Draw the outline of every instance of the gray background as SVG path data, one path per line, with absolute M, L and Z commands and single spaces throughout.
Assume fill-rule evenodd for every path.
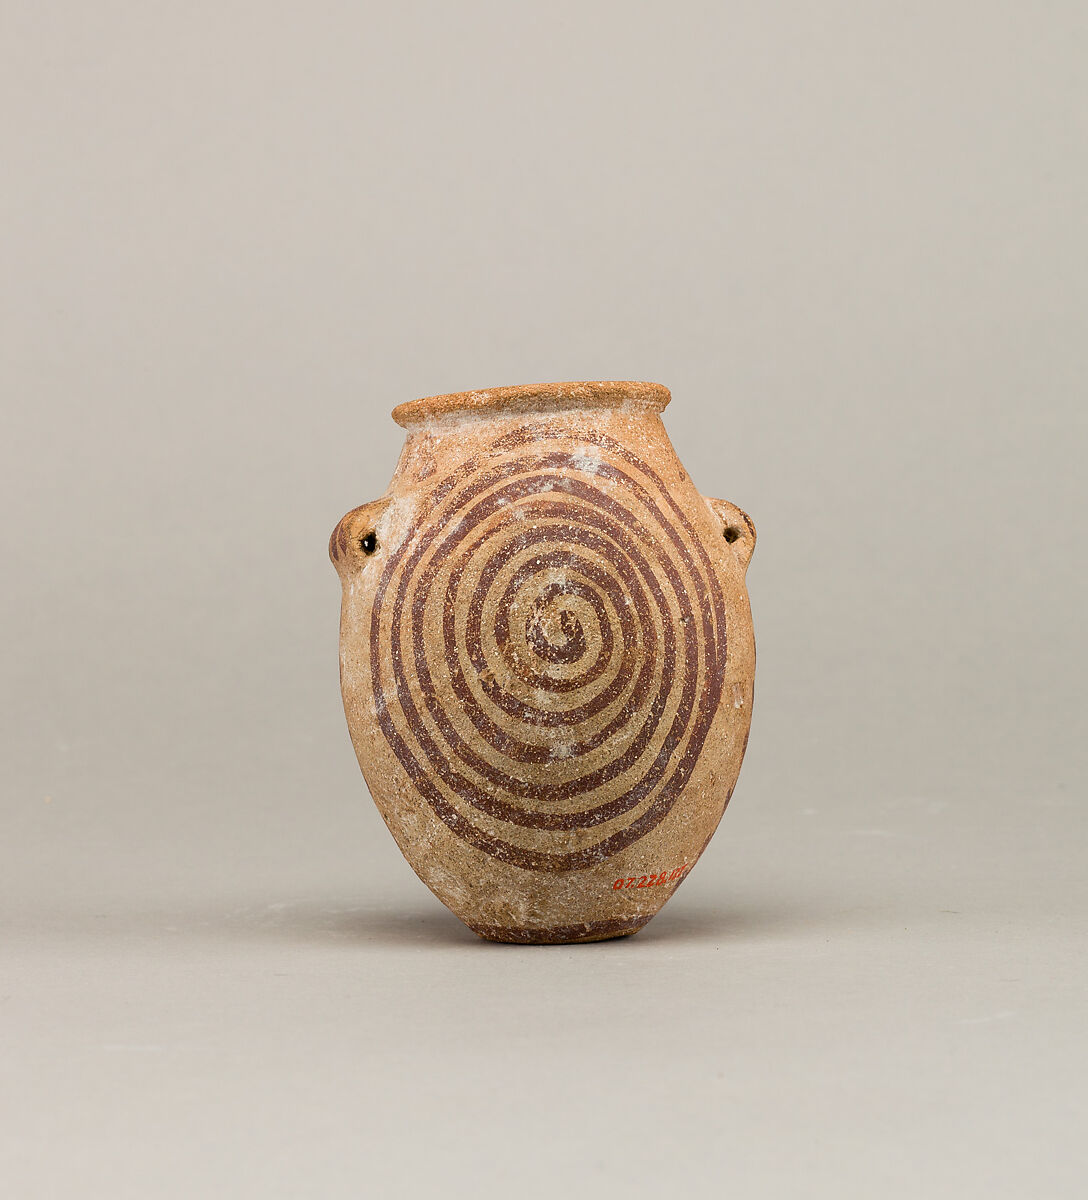
M 2 19 L 2 402 L 3 835 L 0 841 L 0 1184 L 11 1197 L 563 1195 L 1076 1196 L 1085 1173 L 1084 464 L 1088 208 L 1088 10 L 1077 2 L 747 3 L 6 3 Z M 342 512 L 384 491 L 402 439 L 387 410 L 412 396 L 501 383 L 639 377 L 670 385 L 669 433 L 698 486 L 750 510 L 761 538 L 749 576 L 760 656 L 755 728 L 735 799 L 711 849 L 673 905 L 632 941 L 540 950 L 480 944 L 417 883 L 367 799 L 344 726 L 337 685 L 338 586 L 324 544 Z

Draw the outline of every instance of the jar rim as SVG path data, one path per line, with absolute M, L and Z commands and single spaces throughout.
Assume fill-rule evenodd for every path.
M 660 384 L 640 381 L 571 381 L 498 387 L 479 390 L 422 397 L 397 405 L 392 412 L 393 419 L 405 429 L 438 418 L 461 415 L 505 414 L 538 411 L 554 411 L 584 408 L 629 408 L 661 412 L 672 399 L 669 389 Z

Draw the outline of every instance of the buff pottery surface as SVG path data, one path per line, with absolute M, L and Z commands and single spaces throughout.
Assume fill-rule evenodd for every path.
M 348 512 L 332 533 L 329 553 L 342 581 L 340 657 L 343 700 L 353 743 L 370 792 L 407 860 L 440 900 L 482 937 L 507 942 L 587 942 L 636 932 L 664 905 L 704 851 L 732 794 L 746 745 L 752 709 L 755 650 L 744 576 L 756 539 L 751 519 L 730 503 L 700 496 L 678 460 L 660 418 L 669 390 L 649 383 L 589 382 L 502 388 L 415 400 L 393 410 L 408 436 L 386 496 Z

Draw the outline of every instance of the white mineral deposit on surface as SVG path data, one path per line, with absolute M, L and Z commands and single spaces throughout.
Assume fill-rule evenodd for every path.
M 597 474 L 602 465 L 599 453 L 591 447 L 583 447 L 573 453 L 571 460 L 571 468 L 589 474 Z
M 375 530 L 379 543 L 387 553 L 395 551 L 412 532 L 418 508 L 417 499 L 413 493 L 406 496 L 394 496 L 378 520 Z

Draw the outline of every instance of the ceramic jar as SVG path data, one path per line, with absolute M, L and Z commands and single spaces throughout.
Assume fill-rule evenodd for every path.
M 745 750 L 752 710 L 755 652 L 744 575 L 756 541 L 751 519 L 730 503 L 700 496 L 680 463 L 659 418 L 671 395 L 660 385 L 635 382 L 583 382 L 512 387 L 426 398 L 400 405 L 392 414 L 408 435 L 387 494 L 346 514 L 332 533 L 329 553 L 342 581 L 340 652 L 342 692 L 351 737 L 370 792 L 408 862 L 439 899 L 481 937 L 503 942 L 542 943 L 593 941 L 637 932 L 668 900 L 702 854 L 730 799 Z

